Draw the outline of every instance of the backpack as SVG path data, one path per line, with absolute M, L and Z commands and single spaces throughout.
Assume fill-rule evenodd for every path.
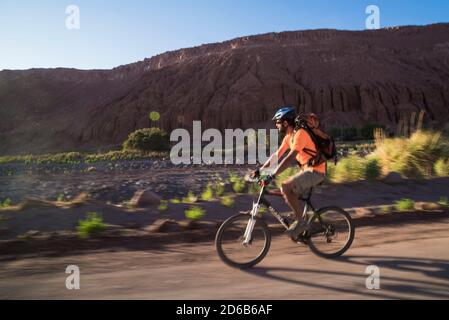
M 295 122 L 295 130 L 304 129 L 310 136 L 315 145 L 317 151 L 311 150 L 305 148 L 303 151 L 312 157 L 307 164 L 310 166 L 316 166 L 328 160 L 333 159 L 335 164 L 337 163 L 337 151 L 335 143 L 332 137 L 328 134 L 319 128 L 320 124 L 318 117 L 314 114 L 302 114 L 296 117 Z

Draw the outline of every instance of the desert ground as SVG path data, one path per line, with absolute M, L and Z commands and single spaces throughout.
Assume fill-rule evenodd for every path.
M 371 208 L 392 204 L 401 198 L 410 198 L 417 202 L 434 202 L 449 194 L 448 178 L 421 180 L 404 179 L 400 181 L 364 181 L 342 184 L 325 184 L 316 190 L 312 199 L 316 206 L 339 205 L 350 212 L 356 224 L 356 237 L 352 247 L 344 256 L 335 260 L 327 260 L 314 256 L 306 246 L 292 243 L 274 224 L 274 220 L 267 216 L 274 235 L 272 246 L 268 255 L 260 264 L 250 270 L 242 271 L 230 268 L 219 260 L 214 247 L 214 236 L 221 222 L 235 213 L 250 209 L 254 195 L 240 194 L 234 196 L 234 207 L 226 207 L 216 201 L 200 202 L 196 204 L 206 210 L 206 216 L 192 228 L 183 214 L 188 204 L 169 204 L 169 210 L 161 213 L 156 206 L 133 209 L 119 204 L 131 198 L 135 191 L 149 187 L 165 199 L 184 196 L 188 191 L 198 192 L 219 175 L 224 176 L 230 170 L 243 175 L 249 171 L 250 167 L 152 167 L 148 165 L 111 169 L 75 170 L 58 173 L 47 173 L 41 170 L 0 176 L 1 197 L 9 196 L 18 204 L 28 198 L 35 199 L 22 208 L 3 209 L 0 214 L 2 220 L 0 238 L 0 298 L 5 299 L 131 299 L 371 299 L 449 298 L 449 237 L 447 233 L 449 218 L 447 207 L 433 210 L 412 210 L 408 212 L 382 212 Z M 99 212 L 109 227 L 105 235 L 88 239 L 80 239 L 76 233 L 77 222 L 91 211 Z M 72 291 L 65 288 L 65 268 L 71 264 L 79 265 L 81 273 L 81 289 Z M 380 268 L 381 286 L 380 290 L 368 290 L 364 284 L 368 276 L 365 272 L 368 265 L 375 265 Z M 89 194 L 88 200 L 75 206 L 63 206 L 51 205 L 60 192 L 68 202 L 81 192 Z M 281 198 L 272 198 L 273 205 L 283 211 L 289 211 Z

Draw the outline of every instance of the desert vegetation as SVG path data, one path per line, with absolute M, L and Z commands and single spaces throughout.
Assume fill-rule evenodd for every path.
M 102 217 L 97 213 L 95 212 L 89 212 L 86 219 L 84 220 L 80 220 L 78 225 L 77 228 L 78 233 L 81 238 L 86 238 L 100 234 L 102 231 L 106 230 L 106 225 L 103 221 Z

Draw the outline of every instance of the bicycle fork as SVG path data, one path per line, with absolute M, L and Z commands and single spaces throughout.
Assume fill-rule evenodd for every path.
M 250 218 L 247 225 L 244 235 L 243 245 L 245 245 L 246 246 L 250 244 L 252 239 L 252 233 L 254 229 L 256 222 L 256 217 L 260 206 L 259 203 L 253 203 L 253 207 L 251 213 Z

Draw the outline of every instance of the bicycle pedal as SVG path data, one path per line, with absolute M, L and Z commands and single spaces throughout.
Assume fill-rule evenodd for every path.
M 306 239 L 300 236 L 300 237 L 297 238 L 296 243 L 300 244 L 304 244 L 306 245 L 308 244 Z

